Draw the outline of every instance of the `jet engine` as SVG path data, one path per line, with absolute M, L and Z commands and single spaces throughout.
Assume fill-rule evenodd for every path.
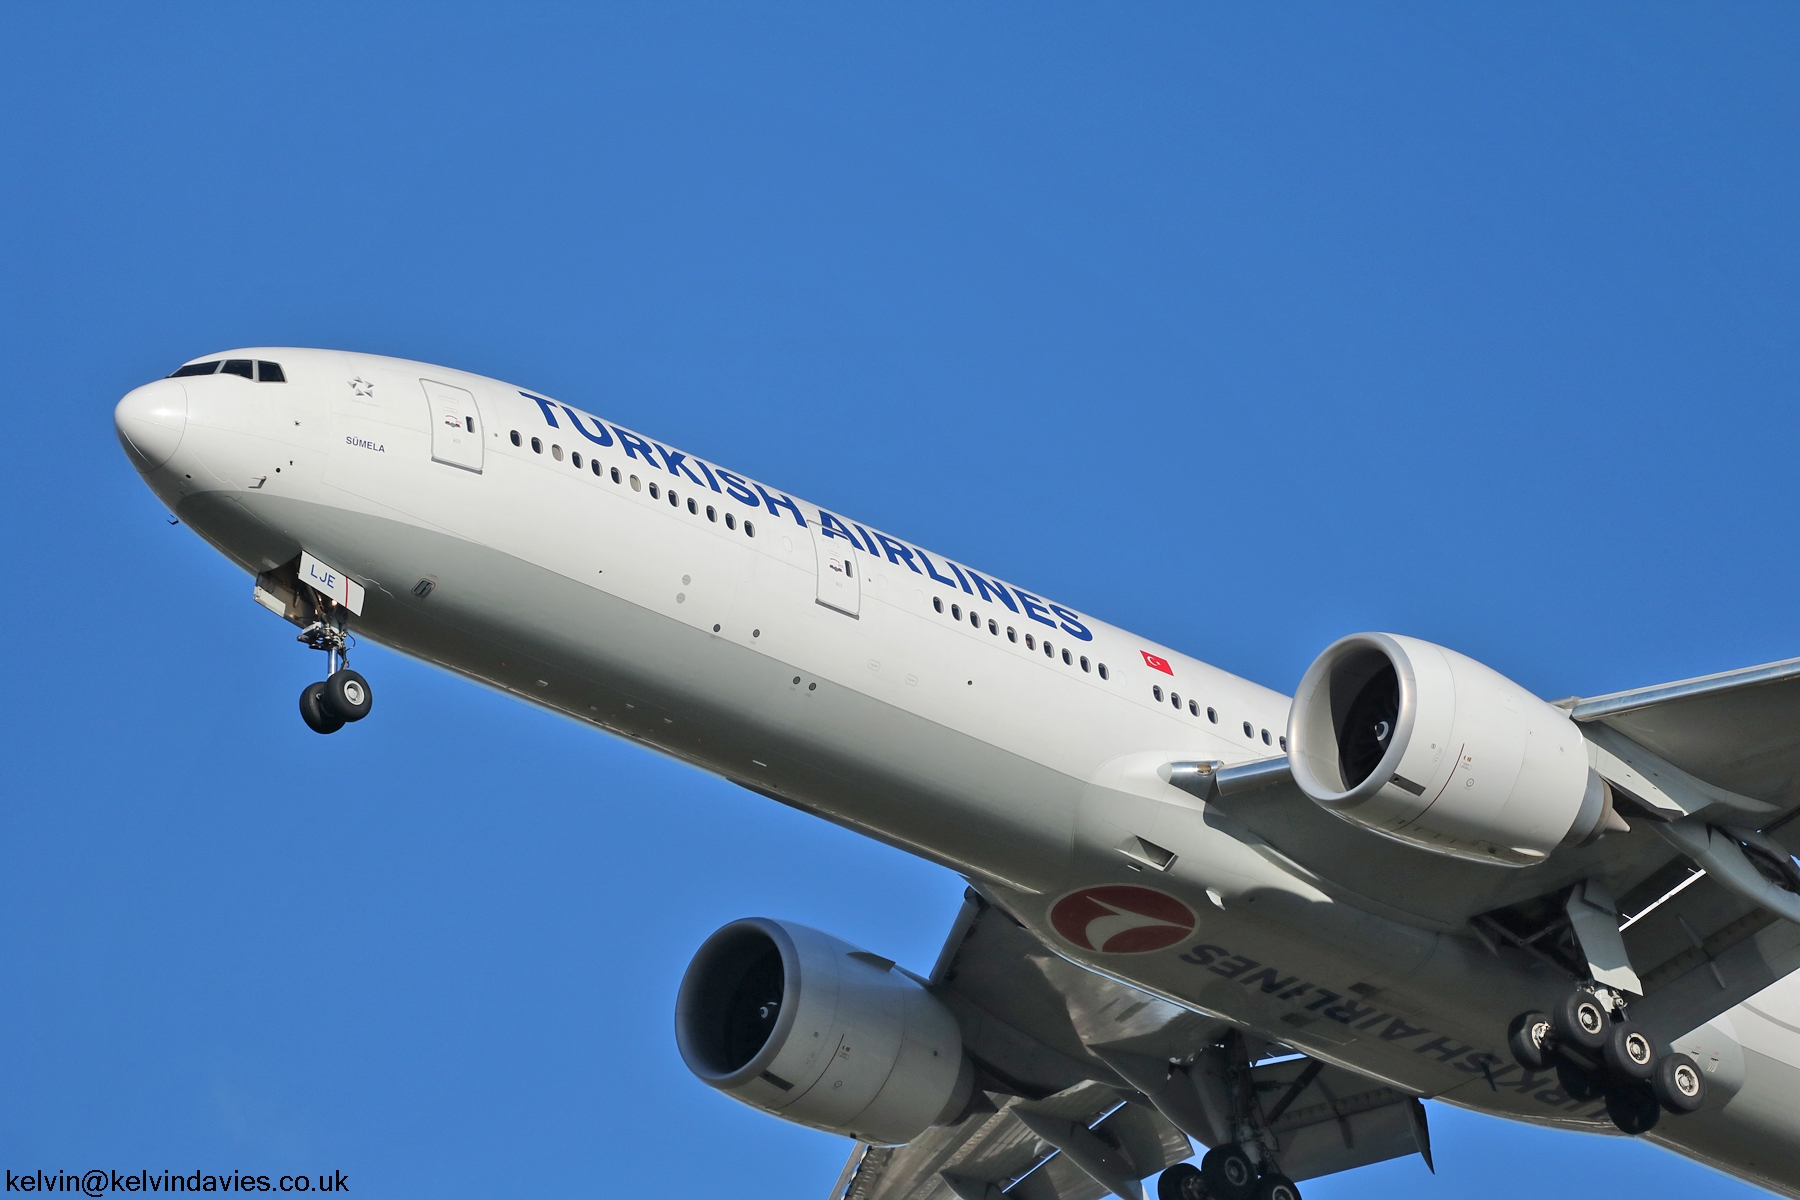
M 1481 663 L 1418 638 L 1364 632 L 1340 639 L 1318 656 L 1299 684 L 1288 722 L 1288 748 L 1294 781 L 1308 797 L 1337 816 L 1388 837 L 1456 857 L 1520 867 L 1541 861 L 1560 844 L 1584 844 L 1611 829 L 1627 828 L 1613 811 L 1610 787 L 1589 766 L 1583 735 L 1569 716 Z
M 704 1082 L 749 1105 L 791 1121 L 876 1144 L 903 1144 L 933 1125 L 956 1120 L 968 1105 L 974 1082 L 956 1018 L 921 982 L 888 960 L 806 926 L 763 918 L 748 918 L 723 926 L 701 946 L 684 976 L 677 999 L 676 1032 L 680 1053 L 690 1070 Z

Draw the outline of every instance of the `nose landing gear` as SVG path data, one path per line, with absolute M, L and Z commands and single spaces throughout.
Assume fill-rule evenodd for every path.
M 369 715 L 372 705 L 372 691 L 364 676 L 348 667 L 348 649 L 352 640 L 346 629 L 344 608 L 326 600 L 316 619 L 302 630 L 297 639 L 312 648 L 327 653 L 329 674 L 325 680 L 307 685 L 300 695 L 299 705 L 302 718 L 309 728 L 320 734 L 335 733 L 347 723 L 358 721 Z

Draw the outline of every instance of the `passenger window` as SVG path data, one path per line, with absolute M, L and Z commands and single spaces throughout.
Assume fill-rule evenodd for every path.
M 668 493 L 668 500 L 672 507 L 679 507 L 679 500 L 677 495 L 672 489 Z
M 725 523 L 728 529 L 736 530 L 737 524 L 735 514 L 727 512 L 725 518 Z
M 603 477 L 603 471 L 602 466 L 598 460 L 590 460 L 591 473 L 597 477 Z
M 571 464 L 577 469 L 580 469 L 582 465 L 582 458 L 580 452 L 571 452 Z
M 980 619 L 976 613 L 971 611 L 969 615 L 972 626 L 973 626 L 979 629 L 981 625 Z
M 716 522 L 718 518 L 716 508 L 710 505 L 706 509 L 706 515 L 709 522 Z
M 1188 706 L 1190 715 L 1198 717 L 1199 713 L 1198 702 L 1190 699 Z
M 1208 707 L 1206 713 L 1209 722 L 1217 724 L 1218 720 L 1218 717 L 1215 709 Z
M 1008 626 L 1006 631 L 1009 642 L 1017 643 L 1018 639 L 1016 628 Z
M 1285 753 L 1287 749 L 1286 739 L 1284 735 L 1278 737 L 1279 748 Z
M 943 602 L 941 597 L 934 597 L 932 602 L 935 611 L 941 614 L 944 610 Z
M 253 379 L 253 369 L 252 360 L 225 360 L 221 373 L 237 375 L 247 379 Z
M 536 453 L 542 453 L 542 443 L 540 438 L 534 436 L 530 442 L 532 450 Z
M 952 604 L 951 609 L 951 614 L 954 620 L 960 621 L 962 617 L 962 611 L 959 604 Z
M 1061 653 L 1062 662 L 1066 665 L 1073 665 L 1072 655 L 1070 650 L 1064 649 Z
M 744 531 L 748 537 L 755 537 L 755 530 L 753 522 L 746 520 L 743 524 Z
M 1153 695 L 1158 704 L 1164 699 L 1163 691 L 1160 685 L 1153 685 Z
M 1100 663 L 1097 668 L 1099 676 L 1104 680 L 1109 679 L 1109 672 L 1106 664 Z
M 563 450 L 559 444 L 553 444 L 551 448 L 553 460 L 562 461 L 564 456 Z
M 263 382 L 286 382 L 282 368 L 279 364 L 265 361 L 258 361 L 258 381 Z
M 649 485 L 649 493 L 652 499 L 659 499 L 661 495 L 658 483 L 652 482 Z
M 1043 650 L 1047 657 L 1054 657 L 1054 651 L 1051 643 L 1046 640 L 1042 645 Z
M 1086 656 L 1082 656 L 1079 661 L 1080 668 L 1085 672 L 1090 672 L 1090 665 L 1089 660 Z
M 697 502 L 692 498 L 690 497 L 687 502 L 687 507 L 690 514 L 698 514 L 698 509 Z
M 987 622 L 988 631 L 993 635 L 997 636 L 999 631 L 996 620 L 990 619 Z
M 1271 735 L 1267 729 L 1262 729 L 1260 734 L 1262 742 L 1266 745 L 1271 744 Z
M 1034 635 L 1028 632 L 1025 636 L 1025 644 L 1027 649 L 1036 649 L 1036 643 Z
M 207 362 L 184 365 L 179 368 L 168 377 L 172 378 L 179 378 L 214 374 L 219 366 L 219 360 L 212 360 Z
M 514 430 L 510 432 L 510 438 L 511 444 L 517 447 L 521 446 L 521 436 L 518 430 Z
M 641 491 L 642 486 L 639 477 L 635 475 L 630 476 L 629 483 L 633 491 Z
M 1245 721 L 1242 726 L 1245 736 L 1253 739 L 1255 737 L 1252 723 Z
M 610 474 L 611 481 L 616 484 L 621 481 L 621 474 L 618 468 L 615 467 L 611 469 Z
M 1170 692 L 1170 699 L 1173 706 L 1179 709 L 1181 706 L 1181 701 L 1178 693 Z

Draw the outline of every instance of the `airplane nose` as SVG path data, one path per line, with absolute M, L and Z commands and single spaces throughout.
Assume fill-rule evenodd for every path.
M 187 399 L 184 387 L 174 379 L 161 379 L 133 390 L 124 396 L 115 408 L 115 425 L 122 444 L 141 470 L 152 470 L 163 465 L 173 456 L 183 437 L 187 420 Z

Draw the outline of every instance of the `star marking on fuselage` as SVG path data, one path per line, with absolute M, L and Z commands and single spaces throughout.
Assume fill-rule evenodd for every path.
M 372 398 L 374 384 L 359 377 L 347 382 L 353 390 L 353 395 Z

